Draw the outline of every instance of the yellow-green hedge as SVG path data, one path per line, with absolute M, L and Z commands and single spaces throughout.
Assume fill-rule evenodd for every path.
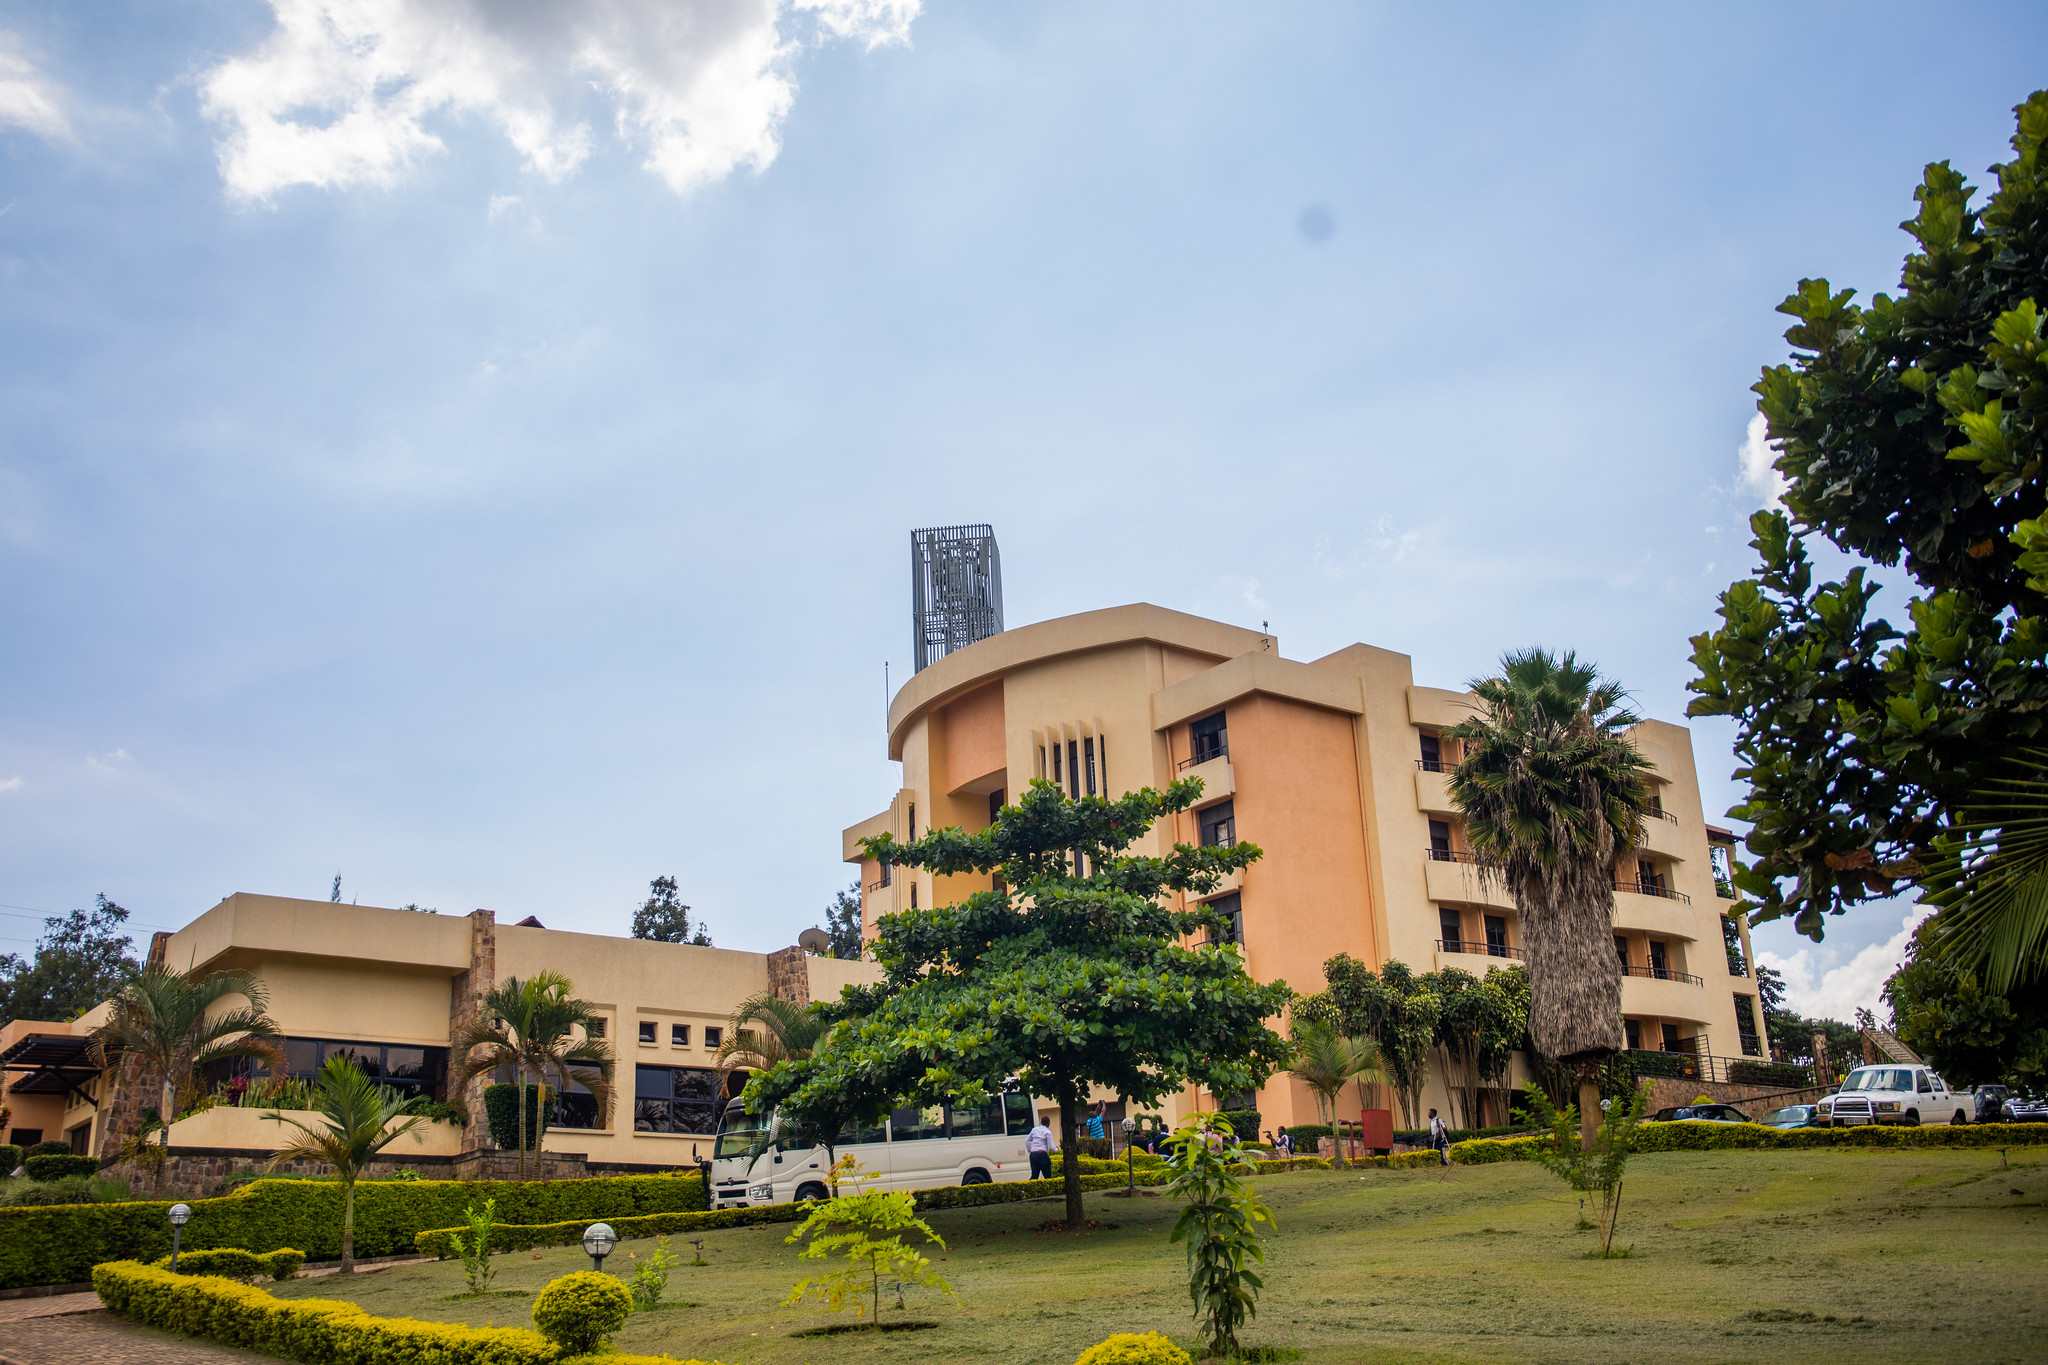
M 734 1227 L 799 1221 L 808 1214 L 809 1204 L 794 1204 L 611 1218 L 606 1220 L 620 1239 L 640 1238 Z M 578 1244 L 592 1219 L 579 1219 L 543 1224 L 494 1223 L 489 1240 L 490 1251 L 499 1253 Z M 453 1241 L 456 1234 L 469 1235 L 467 1226 L 423 1231 L 413 1238 L 417 1254 L 445 1259 L 458 1254 Z
M 1778 1129 L 1762 1125 L 1685 1120 L 1644 1124 L 1636 1133 L 1636 1152 L 1735 1150 L 1798 1150 L 1824 1148 L 1945 1149 L 2014 1147 L 2048 1144 L 2048 1124 L 2000 1124 L 1914 1127 L 1865 1125 L 1845 1128 Z M 1450 1147 L 1451 1160 L 1459 1165 L 1530 1159 L 1541 1137 L 1467 1140 Z
M 460 1225 L 467 1206 L 495 1198 L 498 1217 L 515 1224 L 542 1224 L 570 1220 L 593 1221 L 704 1209 L 704 1178 L 692 1172 L 555 1181 L 368 1181 L 356 1186 L 354 1251 L 358 1257 L 412 1253 L 418 1232 Z M 98 1204 L 0 1208 L 0 1289 L 85 1281 L 96 1264 L 119 1260 L 154 1261 L 170 1252 L 169 1200 Z M 313 1261 L 339 1257 L 343 1187 L 331 1180 L 259 1180 L 226 1197 L 188 1200 L 194 1213 L 182 1236 L 185 1250 L 231 1247 L 261 1253 L 285 1247 L 299 1248 Z
M 323 1300 L 280 1300 L 263 1290 L 218 1277 L 177 1274 L 125 1260 L 95 1267 L 92 1282 L 103 1304 L 114 1313 L 139 1323 L 317 1365 L 578 1365 L 579 1361 L 610 1365 L 703 1365 L 707 1362 L 627 1355 L 567 1356 L 538 1332 L 521 1328 L 486 1328 L 370 1316 L 355 1304 Z

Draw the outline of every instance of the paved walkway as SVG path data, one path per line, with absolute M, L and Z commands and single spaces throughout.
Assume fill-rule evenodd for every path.
M 139 1326 L 99 1309 L 57 1316 L 45 1316 L 0 1323 L 0 1365 L 266 1365 L 274 1358 Z

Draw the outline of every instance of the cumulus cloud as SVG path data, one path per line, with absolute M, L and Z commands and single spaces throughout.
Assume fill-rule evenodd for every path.
M 1856 1008 L 1867 1008 L 1881 1020 L 1887 1013 L 1880 996 L 1884 984 L 1904 960 L 1913 931 L 1934 911 L 1930 907 L 1914 906 L 1902 917 L 1900 930 L 1885 942 L 1866 946 L 1845 962 L 1830 963 L 1821 957 L 1821 947 L 1803 947 L 1787 957 L 1759 948 L 1756 959 L 1783 974 L 1787 1003 L 1793 1010 L 1808 1017 L 1852 1021 Z
M 0 29 L 0 126 L 17 127 L 51 140 L 67 139 L 71 133 L 60 88 L 42 74 L 25 53 L 18 35 Z
M 1779 453 L 1778 447 L 1767 439 L 1767 420 L 1760 412 L 1749 420 L 1744 441 L 1738 450 L 1740 487 L 1758 499 L 1765 510 L 1780 510 L 1783 506 L 1783 495 L 1790 482 L 1772 466 Z
M 19 790 L 25 785 L 24 779 L 18 775 L 0 781 L 0 794 L 9 793 Z
M 224 128 L 218 158 L 232 198 L 261 202 L 287 186 L 390 186 L 445 145 L 429 121 L 473 117 L 495 126 L 521 154 L 529 171 L 551 180 L 562 180 L 592 155 L 598 137 L 577 112 L 592 92 L 609 105 L 614 134 L 679 194 L 745 169 L 760 171 L 778 155 L 780 127 L 796 95 L 789 67 L 808 34 L 875 45 L 905 42 L 922 0 L 593 0 L 572 4 L 506 3 L 502 0 L 270 0 L 277 26 L 253 48 L 207 71 L 201 79 L 202 108 Z

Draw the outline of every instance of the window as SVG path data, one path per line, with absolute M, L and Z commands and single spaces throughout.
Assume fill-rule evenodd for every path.
M 635 1069 L 634 1127 L 636 1132 L 714 1134 L 717 1127 L 717 1073 L 709 1069 L 639 1065 Z
M 703 1030 L 704 1046 L 708 1048 L 716 1048 L 722 1045 L 723 1039 L 723 1028 L 718 1026 L 706 1026 Z
M 1003 1109 L 1007 1131 L 1011 1135 L 1027 1134 L 1034 1125 L 1030 1096 L 1019 1093 L 1008 1093 L 1003 1096 Z
M 587 1029 L 588 1036 L 597 1039 L 607 1038 L 607 1021 L 603 1016 L 593 1019 Z
M 1741 1048 L 1745 1056 L 1763 1056 L 1760 1041 L 1755 1029 L 1754 998 L 1748 994 L 1736 993 L 1733 998 Z
M 988 818 L 991 825 L 995 824 L 1005 801 L 1005 790 L 999 789 L 989 794 Z
M 640 1021 L 638 1025 L 638 1042 L 643 1045 L 654 1045 L 657 1040 L 657 1023 L 653 1021 Z
M 11 1145 L 26 1147 L 32 1146 L 43 1141 L 42 1130 L 38 1128 L 15 1127 L 11 1129 L 10 1136 Z
M 1645 888 L 1658 888 L 1662 886 L 1662 881 L 1658 873 L 1656 865 L 1653 861 L 1646 859 L 1638 859 L 1638 883 Z
M 974 1107 L 950 1107 L 948 1113 L 951 1137 L 1004 1136 L 1003 1108 L 999 1100 Z
M 406 1046 L 288 1036 L 283 1042 L 287 1075 L 310 1081 L 326 1061 L 340 1056 L 373 1081 L 393 1088 L 409 1098 L 441 1099 L 447 1070 L 448 1048 L 442 1047 Z M 268 1073 L 268 1068 L 255 1058 L 228 1058 L 207 1067 L 205 1073 L 208 1082 L 216 1084 L 242 1077 L 254 1078 Z
M 1234 815 L 1234 802 L 1226 800 L 1197 812 L 1201 846 L 1233 846 L 1235 842 Z
M 1085 766 L 1085 793 L 1090 796 L 1096 795 L 1096 767 L 1095 740 L 1091 737 L 1083 740 L 1083 751 Z
M 1923 1094 L 1930 1094 L 1934 1091 L 1928 1073 L 1916 1072 L 1916 1092 Z
M 883 1125 L 878 1124 L 871 1127 L 849 1125 L 838 1134 L 835 1140 L 835 1145 L 841 1147 L 857 1143 L 861 1144 L 882 1143 L 887 1141 L 887 1130 Z
M 1439 911 L 1442 944 L 1444 951 L 1461 951 L 1462 928 L 1460 913 L 1454 909 L 1440 906 Z
M 1061 747 L 1057 742 L 1051 746 L 1052 764 L 1052 781 L 1056 787 L 1063 784 L 1062 753 Z
M 879 871 L 876 889 L 885 888 L 891 885 L 892 875 L 891 870 L 892 866 L 889 862 L 883 861 L 878 863 Z
M 1425 771 L 1439 772 L 1443 771 L 1441 742 L 1438 735 L 1425 733 L 1420 736 L 1420 754 L 1422 766 Z
M 595 1097 L 582 1085 L 572 1079 L 566 1091 L 556 1093 L 554 1114 L 550 1122 L 553 1127 L 568 1129 L 596 1129 L 602 1126 Z
M 1650 814 L 1654 816 L 1660 816 L 1664 813 L 1661 801 L 1661 793 L 1653 787 L 1648 797 L 1647 808 Z
M 1489 915 L 1484 917 L 1484 929 L 1488 955 L 1504 958 L 1508 953 L 1508 938 L 1506 920 L 1502 917 Z
M 1624 1019 L 1625 1035 L 1625 1044 L 1628 1050 L 1634 1051 L 1641 1050 L 1642 1044 L 1640 1020 Z
M 1076 799 L 1080 796 L 1079 747 L 1077 741 L 1069 740 L 1066 745 L 1067 757 L 1068 790 L 1070 796 Z
M 1621 966 L 1626 969 L 1630 964 L 1629 950 L 1626 938 L 1620 935 L 1614 935 L 1614 946 Z
M 1223 916 L 1225 921 L 1223 928 L 1212 936 L 1211 941 L 1216 943 L 1243 944 L 1241 898 L 1238 893 L 1231 893 L 1206 903 L 1203 908 L 1208 911 Z
M 1438 861 L 1450 861 L 1451 841 L 1451 833 L 1449 823 L 1433 819 L 1429 823 L 1430 851 L 1432 859 Z
M 912 802 L 908 807 L 907 819 L 908 827 L 908 840 L 914 842 L 916 838 L 916 805 Z
M 1191 761 L 1197 764 L 1228 755 L 1226 713 L 1218 712 L 1193 722 L 1190 727 Z
M 945 1137 L 945 1111 L 942 1105 L 899 1107 L 890 1114 L 890 1139 L 892 1143 L 910 1141 L 940 1139 Z
M 88 1121 L 75 1126 L 67 1132 L 66 1137 L 73 1155 L 78 1156 L 89 1155 L 92 1122 Z
M 1662 1050 L 1668 1052 L 1677 1052 L 1683 1050 L 1679 1036 L 1678 1025 L 1671 1023 L 1663 1023 L 1661 1027 L 1661 1036 Z
M 1666 944 L 1661 941 L 1651 940 L 1648 944 L 1649 965 L 1652 970 L 1661 974 L 1668 969 L 1667 949 Z
M 672 1046 L 685 1047 L 689 1045 L 690 1026 L 683 1024 L 672 1024 L 670 1028 L 670 1040 Z
M 918 884 L 914 881 L 910 884 L 909 893 L 910 908 L 914 910 L 918 908 Z

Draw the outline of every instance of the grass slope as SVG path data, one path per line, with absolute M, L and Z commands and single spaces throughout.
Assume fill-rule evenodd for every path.
M 1737 1361 L 1997 1361 L 2024 1357 L 2048 1337 L 2048 1170 L 2036 1153 L 2017 1154 L 2007 1169 L 1997 1151 L 1669 1153 L 1637 1158 L 1626 1185 L 1619 1245 L 1633 1245 L 1629 1260 L 1586 1260 L 1594 1235 L 1576 1230 L 1579 1202 L 1554 1177 L 1525 1163 L 1418 1172 L 1301 1172 L 1260 1181 L 1280 1225 L 1268 1248 L 1267 1289 L 1246 1343 L 1302 1349 L 1306 1362 Z M 884 1316 L 937 1319 L 938 1331 L 798 1339 L 789 1334 L 836 1320 L 820 1310 L 775 1307 L 802 1272 L 782 1228 L 734 1229 L 705 1235 L 708 1268 L 677 1267 L 669 1295 L 703 1307 L 634 1318 L 615 1340 L 621 1350 L 762 1365 L 965 1360 L 1061 1365 L 1111 1332 L 1157 1330 L 1193 1344 L 1180 1249 L 1167 1240 L 1176 1208 L 1164 1197 L 1131 1201 L 1090 1194 L 1089 1214 L 1106 1226 L 1081 1236 L 1033 1231 L 1057 1206 L 1038 1203 L 932 1213 L 928 1220 L 951 1244 L 938 1267 L 960 1291 L 960 1306 L 913 1288 L 900 1315 L 885 1290 Z M 458 1262 L 374 1272 L 351 1287 L 369 1312 L 434 1319 L 526 1325 L 519 1300 L 443 1301 L 462 1284 Z M 563 1248 L 502 1258 L 498 1288 L 532 1290 L 589 1260 Z M 286 1295 L 336 1297 L 335 1279 L 276 1286 Z M 606 1267 L 629 1276 L 639 1243 L 625 1243 Z

